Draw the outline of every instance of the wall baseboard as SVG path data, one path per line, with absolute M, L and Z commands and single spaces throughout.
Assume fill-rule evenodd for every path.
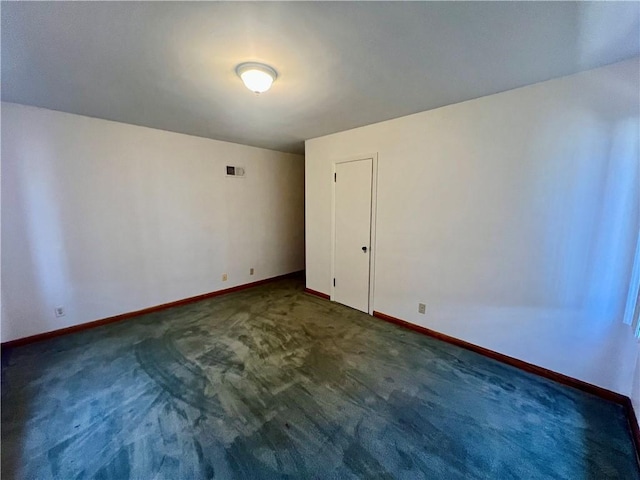
M 314 290 L 310 289 L 305 287 L 304 290 L 307 293 L 324 299 L 329 300 L 330 300 L 330 295 Z
M 431 337 L 447 343 L 455 345 L 517 368 L 524 371 L 537 375 L 613 402 L 622 405 L 625 409 L 636 453 L 637 459 L 640 465 L 640 430 L 634 408 L 630 398 L 624 395 L 554 371 L 497 352 L 415 324 L 380 312 L 374 311 L 372 316 Z
M 589 383 L 509 356 L 459 339 L 406 321 L 380 312 L 374 311 L 373 315 L 378 318 L 404 327 L 448 343 L 458 346 L 523 370 L 555 381 L 564 385 L 566 385 L 620 404 L 624 404 L 626 396 L 598 386 Z
M 8 341 L 1 344 L 2 349 L 20 346 L 86 330 L 121 321 L 142 315 L 211 298 L 247 289 L 287 278 L 295 277 L 303 275 L 304 270 L 294 272 L 253 282 L 195 296 L 167 303 L 117 315 L 110 317 L 43 333 Z

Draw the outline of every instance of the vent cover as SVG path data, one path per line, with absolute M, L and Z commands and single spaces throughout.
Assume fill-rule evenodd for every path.
M 244 167 L 232 166 L 226 166 L 226 174 L 227 176 L 238 177 L 244 177 L 245 175 L 245 171 Z

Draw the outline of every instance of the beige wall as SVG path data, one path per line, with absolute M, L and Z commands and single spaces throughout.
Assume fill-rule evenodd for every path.
M 13 104 L 2 103 L 2 342 L 128 312 L 303 269 L 304 161 L 301 156 Z M 246 178 L 228 178 L 224 167 L 228 164 L 246 167 Z M 56 319 L 53 308 L 64 305 L 67 315 Z M 228 282 L 221 282 L 222 273 L 228 273 Z M 249 276 L 249 268 L 255 268 L 255 275 Z
M 306 146 L 306 271 L 308 288 L 330 294 L 332 289 L 331 264 L 331 225 L 332 165 L 336 161 L 374 152 L 378 153 L 377 226 L 373 309 L 628 395 L 633 383 L 637 345 L 630 327 L 621 323 L 640 220 L 639 199 L 639 65 L 638 58 L 595 70 L 307 141 Z M 426 316 L 417 313 L 418 302 L 427 303 Z

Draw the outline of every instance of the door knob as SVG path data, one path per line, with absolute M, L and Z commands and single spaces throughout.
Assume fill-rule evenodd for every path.
M 364 246 L 362 247 L 362 251 L 366 253 L 367 252 L 367 248 L 368 247 Z

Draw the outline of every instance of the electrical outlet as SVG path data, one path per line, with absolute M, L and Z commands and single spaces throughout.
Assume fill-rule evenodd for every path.
M 226 273 L 222 274 L 222 279 L 223 283 L 225 280 L 226 282 L 228 278 Z
M 254 275 L 254 268 L 250 268 L 250 275 Z
M 57 317 L 61 317 L 65 316 L 64 306 L 59 306 L 54 308 L 55 316 Z
M 427 313 L 426 312 L 426 305 L 423 303 L 419 303 L 418 306 L 418 313 L 423 314 Z

